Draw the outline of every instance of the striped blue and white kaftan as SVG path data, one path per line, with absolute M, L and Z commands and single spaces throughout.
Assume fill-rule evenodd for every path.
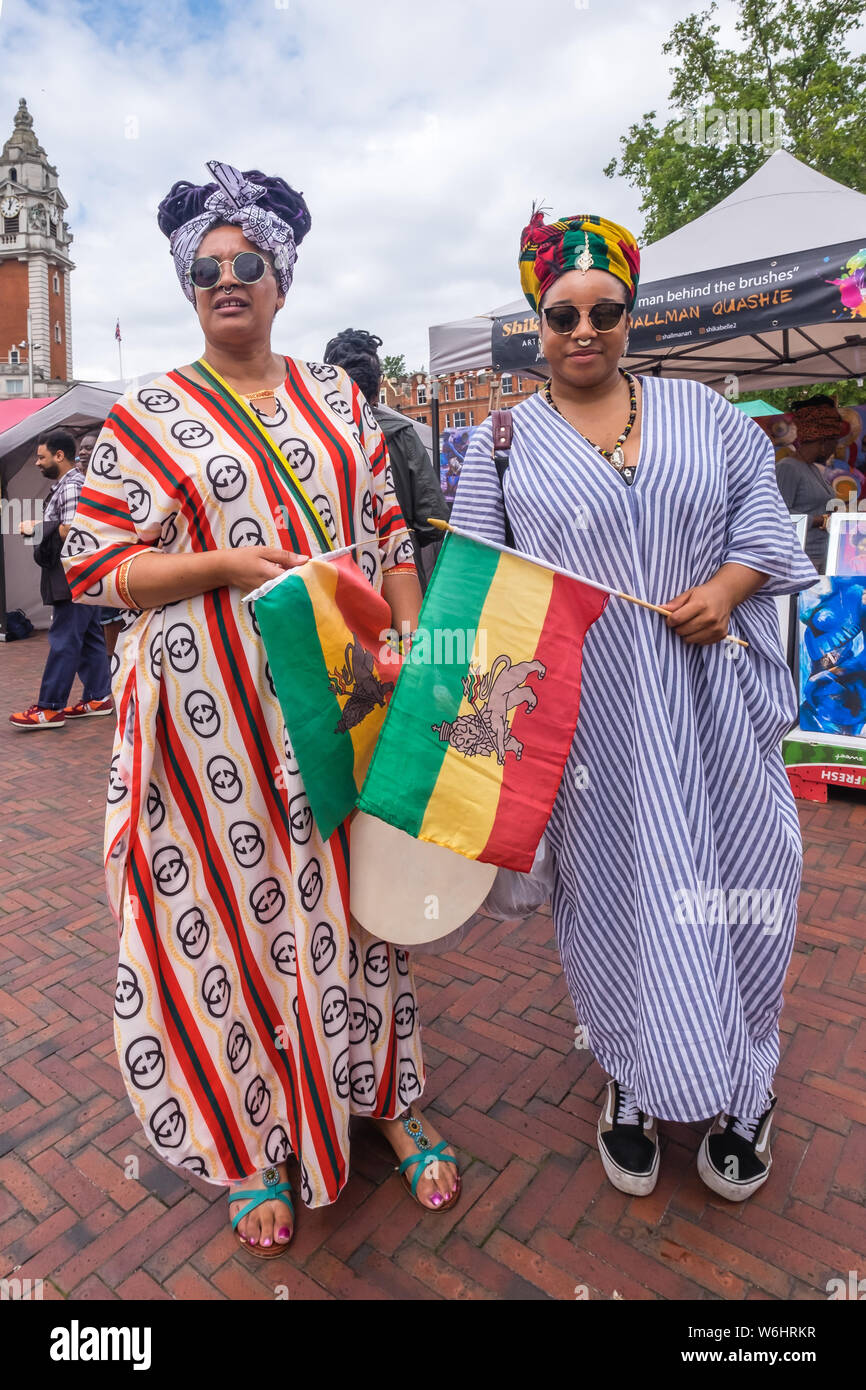
M 691 1122 L 723 1111 L 746 1116 L 761 1113 L 778 1061 L 782 988 L 793 945 L 802 856 L 798 817 L 782 761 L 779 741 L 798 713 L 793 682 L 782 654 L 774 596 L 797 592 L 816 580 L 815 571 L 800 549 L 776 484 L 773 448 L 761 429 L 716 392 L 696 382 L 643 377 L 642 437 L 635 480 L 630 486 L 539 393 L 513 409 L 514 437 L 503 488 L 517 548 L 585 577 L 659 604 L 712 577 L 724 562 L 740 562 L 770 576 L 761 590 L 734 609 L 730 630 L 748 641 L 748 651 L 728 643 L 688 645 L 655 613 L 613 597 L 585 639 L 580 720 L 547 832 L 558 859 L 552 914 L 569 991 L 595 1057 L 621 1084 L 635 1091 L 641 1109 L 662 1119 Z M 492 457 L 490 420 L 472 437 L 451 515 L 453 524 L 497 542 L 504 542 L 503 498 Z

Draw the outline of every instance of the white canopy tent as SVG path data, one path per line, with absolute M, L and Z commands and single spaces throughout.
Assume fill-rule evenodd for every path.
M 866 196 L 829 179 L 784 151 L 776 151 L 749 180 L 702 216 L 642 251 L 641 280 L 627 364 L 635 371 L 694 378 L 723 390 L 728 376 L 737 375 L 741 391 L 837 380 L 866 373 L 866 319 L 844 307 L 835 283 L 848 256 L 866 246 Z M 430 328 L 430 374 L 504 366 L 525 372 L 542 371 L 524 298 L 483 315 Z M 497 363 L 497 351 L 503 347 L 502 322 L 508 325 L 506 359 Z
M 130 382 L 110 381 L 102 383 L 80 383 L 0 434 L 0 486 L 8 515 L 13 521 L 19 512 L 24 520 L 33 515 L 33 504 L 46 498 L 51 484 L 42 478 L 35 466 L 36 444 L 40 436 L 53 429 L 68 428 L 77 434 L 85 433 L 89 425 L 97 433 L 115 402 L 129 388 Z M 0 635 L 4 629 L 6 611 L 22 609 L 36 627 L 47 628 L 51 615 L 40 598 L 40 571 L 33 558 L 33 546 L 19 535 L 16 527 L 5 527 L 6 535 L 0 534 Z M 143 386 L 159 373 L 149 373 L 135 380 Z

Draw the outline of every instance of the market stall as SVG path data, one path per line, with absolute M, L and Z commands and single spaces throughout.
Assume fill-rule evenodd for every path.
M 787 386 L 827 385 L 866 374 L 866 196 L 822 175 L 784 151 L 776 151 L 739 189 L 700 217 L 642 251 L 642 271 L 625 365 L 635 372 L 698 379 L 735 400 L 741 393 Z M 837 490 L 846 515 L 830 519 L 831 559 L 826 578 L 796 602 L 780 603 L 780 628 L 801 698 L 801 722 L 784 740 L 784 755 L 797 794 L 826 798 L 828 784 L 866 787 L 866 554 L 866 515 L 857 512 L 857 488 L 843 478 Z M 537 319 L 521 298 L 488 313 L 429 329 L 431 375 L 482 369 L 546 376 L 538 344 Z M 743 403 L 749 414 L 762 418 L 770 436 L 783 453 L 788 417 L 768 418 L 760 403 Z
M 34 509 L 47 495 L 51 483 L 41 477 L 34 463 L 37 441 L 41 435 L 53 429 L 68 428 L 79 437 L 89 427 L 98 431 L 115 402 L 129 384 L 118 381 L 101 383 L 78 383 L 60 397 L 16 402 L 17 407 L 32 406 L 29 411 L 19 410 L 17 419 L 5 429 L 0 415 L 0 495 L 4 503 L 4 514 L 13 522 L 20 511 L 23 520 L 31 517 Z M 33 559 L 33 545 L 17 534 L 17 526 L 9 525 L 0 529 L 0 641 L 4 636 L 6 612 L 21 608 L 36 628 L 47 628 L 51 615 L 40 598 L 40 572 Z M 157 374 L 150 373 L 138 379 L 143 385 Z

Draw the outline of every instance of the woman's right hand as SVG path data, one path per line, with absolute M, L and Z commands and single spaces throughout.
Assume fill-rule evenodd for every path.
M 292 568 L 304 563 L 309 557 L 270 546 L 252 546 L 222 551 L 224 585 L 236 587 L 247 593 Z

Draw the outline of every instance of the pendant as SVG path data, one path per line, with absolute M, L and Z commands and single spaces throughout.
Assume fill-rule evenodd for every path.
M 617 444 L 611 453 L 610 460 L 613 465 L 619 469 L 622 469 L 624 465 L 624 453 L 621 445 Z
M 630 467 L 626 467 L 621 470 L 621 475 L 628 484 L 631 484 L 633 480 L 633 469 Z
M 585 275 L 594 265 L 593 256 L 589 246 L 588 232 L 585 232 L 585 245 L 576 261 L 576 267 Z

